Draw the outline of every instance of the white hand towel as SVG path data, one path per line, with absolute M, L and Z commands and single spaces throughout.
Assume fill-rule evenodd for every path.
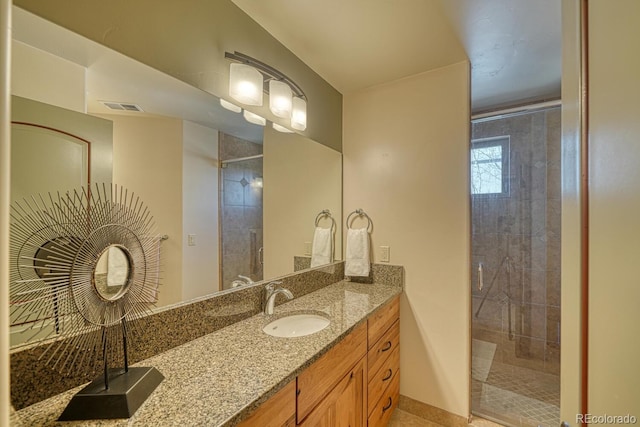
M 362 228 L 360 229 L 348 229 L 347 234 L 346 245 L 345 276 L 368 276 L 370 268 L 370 253 L 369 234 L 367 228 Z
M 333 259 L 333 228 L 323 228 L 317 227 L 316 226 L 312 245 L 311 262 L 311 267 L 314 267 L 331 263 Z
M 126 282 L 129 272 L 129 262 L 127 257 L 122 250 L 116 247 L 110 247 L 108 250 L 108 259 L 107 282 L 107 286 L 123 286 Z

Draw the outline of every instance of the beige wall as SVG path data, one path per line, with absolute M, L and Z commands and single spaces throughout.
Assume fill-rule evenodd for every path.
M 182 191 L 183 217 L 183 245 L 182 300 L 188 300 L 218 291 L 219 270 L 218 237 L 218 131 L 185 120 L 183 124 L 183 168 Z M 196 235 L 196 246 L 188 246 L 186 237 L 190 234 Z
M 85 97 L 85 68 L 69 61 L 14 40 L 12 44 L 12 94 L 79 112 L 86 112 Z
M 134 192 L 149 209 L 154 217 L 158 234 L 166 234 L 170 238 L 162 243 L 161 252 L 161 284 L 158 305 L 160 306 L 182 301 L 182 253 L 183 249 L 182 234 L 183 219 L 182 204 L 182 148 L 183 128 L 181 120 L 158 118 L 110 115 L 103 116 L 113 121 L 113 182 Z
M 640 97 L 640 26 L 640 3 L 636 0 L 619 0 L 615 2 L 589 1 L 589 93 L 590 127 L 589 152 L 590 157 L 589 292 L 589 412 L 596 414 L 623 415 L 629 413 L 640 418 L 640 370 L 637 363 L 640 358 L 640 276 L 638 266 L 640 254 L 640 107 L 637 102 Z
M 344 214 L 362 207 L 374 221 L 372 239 L 374 261 L 379 262 L 379 245 L 390 245 L 391 262 L 406 267 L 405 293 L 401 301 L 401 394 L 465 417 L 469 414 L 470 384 L 470 254 L 469 156 L 470 96 L 469 65 L 467 61 L 344 96 Z
M 341 198 L 342 160 L 341 153 L 296 134 L 284 134 L 266 126 L 264 134 L 264 158 L 263 162 L 264 184 L 263 212 L 264 218 L 264 277 L 271 278 L 291 273 L 293 269 L 293 256 L 304 254 L 304 242 L 312 242 L 315 226 L 315 219 L 319 212 L 328 208 L 336 219 L 335 253 L 337 259 L 341 259 L 341 220 L 342 202 Z M 322 227 L 328 227 L 330 223 L 324 221 L 318 224 Z

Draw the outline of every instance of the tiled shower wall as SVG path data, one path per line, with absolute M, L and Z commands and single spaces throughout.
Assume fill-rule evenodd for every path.
M 472 140 L 510 135 L 510 194 L 501 196 L 472 196 L 472 298 L 473 302 L 472 331 L 474 338 L 498 344 L 494 360 L 503 363 L 558 374 L 560 350 L 560 227 L 561 213 L 560 150 L 561 132 L 559 107 L 538 112 L 472 124 Z M 484 287 L 481 292 L 477 286 L 479 262 L 484 265 Z M 486 301 L 476 317 L 479 305 L 487 292 Z M 511 259 L 499 268 L 506 255 Z M 492 289 L 488 289 L 495 275 L 495 280 Z
M 262 158 L 229 163 L 221 170 L 221 195 L 220 206 L 222 249 L 222 289 L 228 289 L 233 281 L 240 275 L 249 277 L 255 281 L 262 280 L 263 274 L 262 266 L 259 259 L 259 250 L 263 245 L 262 187 L 256 185 L 256 178 L 263 179 Z M 219 137 L 220 160 L 234 159 L 262 154 L 262 145 L 243 140 L 220 132 Z

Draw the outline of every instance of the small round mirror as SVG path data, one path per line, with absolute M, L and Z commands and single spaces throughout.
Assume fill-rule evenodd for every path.
M 132 264 L 130 255 L 126 248 L 120 245 L 109 245 L 102 253 L 98 259 L 93 275 L 94 286 L 99 296 L 106 300 L 116 300 L 123 296 L 127 291 L 132 270 Z

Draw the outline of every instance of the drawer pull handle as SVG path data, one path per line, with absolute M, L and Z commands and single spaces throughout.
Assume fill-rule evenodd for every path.
M 383 407 L 383 412 L 386 412 L 392 405 L 392 399 L 390 396 L 388 399 L 388 403 L 387 405 Z
M 388 369 L 388 373 L 382 380 L 382 381 L 386 381 L 388 380 L 392 377 L 393 373 L 392 369 Z
M 387 341 L 387 343 L 386 343 L 384 348 L 381 349 L 382 352 L 385 352 L 391 349 L 392 345 L 392 343 L 391 341 Z

